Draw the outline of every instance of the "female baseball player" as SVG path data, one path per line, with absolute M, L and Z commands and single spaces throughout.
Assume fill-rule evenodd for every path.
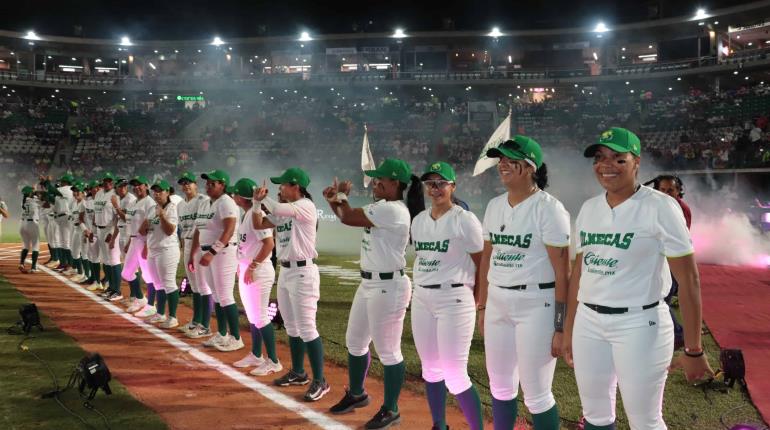
M 184 201 L 178 204 L 179 224 L 184 251 L 183 258 L 184 263 L 190 261 L 197 214 L 208 210 L 209 202 L 209 197 L 198 192 L 195 175 L 191 172 L 184 172 L 177 181 L 184 193 Z M 191 272 L 185 263 L 186 275 L 192 291 L 193 315 L 192 322 L 179 328 L 189 337 L 194 338 L 208 337 L 212 334 L 209 327 L 211 314 L 211 291 L 201 271 Z
M 70 219 L 71 211 L 71 202 L 73 198 L 71 186 L 74 182 L 73 176 L 69 174 L 64 174 L 58 181 L 58 186 L 50 189 L 54 194 L 54 217 L 57 227 L 55 231 L 56 236 L 55 241 L 59 256 L 60 264 L 53 269 L 60 272 L 66 272 L 72 265 L 72 259 L 70 247 L 71 236 L 73 229 L 73 225 Z M 49 187 L 54 186 L 49 183 Z
M 69 250 L 73 266 L 71 270 L 63 272 L 63 274 L 72 276 L 71 280 L 75 281 L 81 277 L 83 273 L 82 253 L 84 238 L 80 226 L 79 209 L 84 197 L 85 185 L 77 179 L 71 187 L 73 198 L 69 207 L 69 221 L 71 225 L 69 241 Z
M 87 249 L 89 260 L 90 274 L 89 278 L 83 284 L 88 285 L 86 288 L 90 291 L 100 291 L 104 289 L 99 280 L 100 272 L 98 235 L 95 220 L 95 211 L 94 200 L 101 187 L 101 181 L 96 180 L 92 180 L 89 189 L 89 193 L 84 202 L 85 212 L 84 221 L 86 228 L 84 234 L 87 240 Z
M 1 197 L 0 198 L 0 242 L 2 238 L 2 222 L 4 218 L 8 218 L 9 214 L 7 204 L 3 201 Z
M 565 357 L 570 364 L 574 355 L 574 368 L 587 429 L 615 429 L 615 393 L 618 385 L 631 429 L 666 429 L 662 414 L 662 402 L 668 367 L 683 367 L 688 381 L 712 373 L 701 345 L 701 312 L 698 274 L 691 241 L 682 212 L 676 201 L 661 193 L 640 185 L 637 180 L 641 158 L 641 143 L 636 135 L 624 128 L 612 128 L 603 133 L 597 143 L 589 146 L 583 154 L 593 160 L 593 169 L 598 182 L 607 192 L 585 201 L 577 218 L 576 229 L 580 236 L 569 288 L 569 310 L 564 339 Z M 685 342 L 685 354 L 672 362 L 674 336 L 673 325 L 664 299 L 671 285 L 671 272 L 679 283 Z
M 468 358 L 476 320 L 476 307 L 474 295 L 484 243 L 481 224 L 474 214 L 453 203 L 456 177 L 454 169 L 448 163 L 438 162 L 430 165 L 421 178 L 425 188 L 425 194 L 431 199 L 431 207 L 417 215 L 411 225 L 411 236 L 416 252 L 413 273 L 415 288 L 411 309 L 411 321 L 414 340 L 422 365 L 422 373 L 435 429 L 446 430 L 445 414 L 447 389 L 455 395 L 471 429 L 476 430 L 483 429 L 480 398 L 467 373 Z
M 39 234 L 40 204 L 33 188 L 29 186 L 25 186 L 22 190 L 22 210 L 20 224 L 20 234 L 23 244 L 19 267 L 21 273 L 37 273 L 37 262 L 39 254 Z M 25 265 L 26 257 L 31 249 L 31 266 L 29 272 L 26 271 Z
M 259 223 L 263 215 L 253 216 L 253 211 L 261 211 L 260 207 L 253 207 L 252 198 L 256 183 L 249 178 L 242 178 L 235 183 L 234 188 L 235 201 L 245 212 L 240 222 L 238 232 L 239 294 L 249 322 L 252 341 L 252 350 L 241 360 L 234 363 L 235 367 L 257 366 L 250 374 L 258 376 L 268 375 L 282 370 L 282 366 L 278 360 L 276 354 L 274 330 L 268 312 L 269 299 L 275 276 L 275 271 L 269 259 L 274 247 L 272 229 L 256 229 L 254 219 Z M 262 358 L 262 346 L 263 338 L 268 359 Z
M 190 271 L 200 270 L 213 292 L 218 329 L 218 334 L 202 344 L 206 346 L 213 347 L 221 351 L 233 351 L 243 348 L 244 344 L 240 335 L 238 319 L 239 315 L 233 292 L 237 265 L 236 234 L 238 227 L 239 210 L 232 198 L 225 194 L 225 189 L 229 184 L 229 175 L 221 170 L 216 170 L 200 175 L 206 182 L 206 190 L 210 200 L 208 207 L 200 211 L 196 218 L 196 226 L 190 258 L 187 264 Z M 198 260 L 199 249 L 201 254 Z
M 384 428 L 400 421 L 397 402 L 404 379 L 405 369 L 400 345 L 404 318 L 411 294 L 411 282 L 404 273 L 406 247 L 409 240 L 409 229 L 412 217 L 424 210 L 424 202 L 420 182 L 406 162 L 398 159 L 385 159 L 377 169 L 363 172 L 374 179 L 373 192 L 376 202 L 361 208 L 353 208 L 346 202 L 352 186 L 350 181 L 335 183 L 324 190 L 324 195 L 333 210 L 343 224 L 365 228 L 361 245 L 361 272 L 362 280 L 351 305 L 346 335 L 346 345 L 348 349 L 349 388 L 341 400 L 329 410 L 336 414 L 346 413 L 368 404 L 370 400 L 364 389 L 364 382 L 370 360 L 369 344 L 373 342 L 384 369 L 384 394 L 383 405 L 371 420 L 366 423 L 366 429 Z M 403 194 L 411 182 L 405 204 Z
M 79 181 L 81 182 L 79 187 L 82 191 L 83 198 L 77 203 L 73 211 L 73 217 L 75 224 L 73 236 L 73 240 L 80 240 L 80 258 L 81 274 L 71 278 L 72 281 L 81 284 L 90 279 L 90 272 L 91 264 L 89 260 L 90 244 L 87 232 L 94 227 L 90 223 L 92 217 L 88 216 L 88 205 L 91 198 L 91 183 L 86 181 Z
M 119 231 L 119 244 L 121 255 L 121 261 L 125 262 L 128 241 L 130 235 L 126 229 L 127 221 L 127 216 L 126 211 L 132 203 L 136 201 L 137 197 L 128 190 L 129 180 L 124 178 L 119 178 L 116 183 L 115 190 L 119 200 L 115 208 L 117 219 L 117 227 Z M 135 296 L 130 296 L 129 301 L 134 297 Z
M 320 297 L 320 274 L 313 259 L 317 257 L 316 245 L 317 209 L 306 189 L 311 180 L 301 168 L 288 168 L 280 177 L 270 177 L 272 183 L 279 184 L 279 202 L 269 197 L 266 182 L 254 191 L 253 199 L 255 206 L 263 205 L 268 213 L 267 217 L 261 218 L 261 210 L 252 212 L 258 218 L 254 224 L 257 229 L 276 228 L 277 244 L 277 257 L 282 267 L 279 273 L 277 299 L 289 339 L 292 367 L 288 372 L 273 382 L 276 386 L 304 385 L 309 382 L 303 362 L 306 349 L 313 373 L 313 380 L 304 396 L 304 401 L 317 401 L 331 390 L 323 375 L 323 344 L 316 327 L 317 303 Z
M 177 206 L 170 200 L 170 194 L 174 191 L 166 180 L 160 180 L 154 183 L 151 188 L 155 202 L 154 211 L 150 210 L 144 222 L 144 229 L 147 236 L 142 255 L 146 257 L 153 281 L 156 288 L 157 302 L 157 313 L 147 320 L 151 323 L 160 323 L 159 327 L 169 329 L 179 326 L 176 314 L 179 301 L 179 293 L 176 281 L 176 273 L 180 258 L 179 242 L 176 230 L 178 222 Z M 166 301 L 168 301 L 168 316 L 164 315 Z
M 97 237 L 96 241 L 99 245 L 99 260 L 102 264 L 109 287 L 102 295 L 107 301 L 118 301 L 123 298 L 120 288 L 120 275 L 122 271 L 120 262 L 119 233 L 117 226 L 117 217 L 115 207 L 119 205 L 119 200 L 113 189 L 115 178 L 110 172 L 105 172 L 102 177 L 103 189 L 97 192 L 94 200 L 95 220 Z
M 491 200 L 486 209 L 483 224 L 484 247 L 480 270 L 478 317 L 484 338 L 486 362 L 492 396 L 494 429 L 513 429 L 517 414 L 517 393 L 520 384 L 536 430 L 558 430 L 560 422 L 557 406 L 551 390 L 556 361 L 560 354 L 569 265 L 569 247 L 570 224 L 569 214 L 558 200 L 543 190 L 547 185 L 547 171 L 539 144 L 526 136 L 517 136 L 486 152 L 488 157 L 499 158 L 498 171 L 501 182 L 508 192 Z
M 126 312 L 136 314 L 142 317 L 155 315 L 155 309 L 144 297 L 137 271 L 139 269 L 148 289 L 148 293 L 155 290 L 154 280 L 151 275 L 152 271 L 149 267 L 146 257 L 142 256 L 146 243 L 146 235 L 141 234 L 142 226 L 155 212 L 156 201 L 148 195 L 148 181 L 146 177 L 140 175 L 133 178 L 129 181 L 136 199 L 129 202 L 125 210 L 120 210 L 124 215 L 126 225 L 121 233 L 127 235 L 127 242 L 123 251 L 125 258 L 121 276 L 129 284 L 130 302 Z

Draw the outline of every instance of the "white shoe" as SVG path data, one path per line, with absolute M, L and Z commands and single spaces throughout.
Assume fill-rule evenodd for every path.
M 159 328 L 169 329 L 177 327 L 179 324 L 177 318 L 173 317 L 168 317 L 165 321 L 159 324 Z
M 112 292 L 114 293 L 106 298 L 106 299 L 111 302 L 117 302 L 122 300 L 123 298 L 122 294 L 119 292 Z
M 144 305 L 142 309 L 134 313 L 134 316 L 140 318 L 145 318 L 150 317 L 156 314 L 157 312 L 155 307 L 151 305 Z
M 31 269 L 27 272 L 30 273 L 38 273 L 38 269 L 36 268 L 32 269 Z
M 104 288 L 98 281 L 93 283 L 89 286 L 85 288 L 89 291 L 102 291 L 105 289 Z
M 183 333 L 187 333 L 197 328 L 198 326 L 195 322 L 191 321 L 189 323 L 178 327 L 178 330 Z
M 125 312 L 131 313 L 135 313 L 141 310 L 145 307 L 147 303 L 146 299 L 135 299 L 132 305 L 127 308 Z
M 147 324 L 148 323 L 162 323 L 167 321 L 167 320 L 166 316 L 162 314 L 157 313 L 146 319 Z
M 221 343 L 214 345 L 216 349 L 222 352 L 226 352 L 238 350 L 244 347 L 244 343 L 242 338 L 236 339 L 232 336 L 228 334 Z
M 265 359 L 261 357 L 254 356 L 253 352 L 249 352 L 244 358 L 240 360 L 233 363 L 233 366 L 237 368 L 243 368 L 255 366 L 258 367 L 264 363 Z
M 79 274 L 77 275 L 76 275 L 69 279 L 73 282 L 78 283 L 85 281 L 87 279 L 83 274 Z
M 225 337 L 220 334 L 218 331 L 213 337 L 203 343 L 204 348 L 205 347 L 214 347 L 225 340 Z
M 128 297 L 121 300 L 120 301 L 120 305 L 126 306 L 129 307 L 132 305 L 135 300 L 135 298 L 133 297 Z
M 45 263 L 45 267 L 52 268 L 58 267 L 60 263 L 59 262 L 58 260 L 54 260 L 50 262 L 46 264 Z
M 274 362 L 269 359 L 265 359 L 263 364 L 252 370 L 249 374 L 255 376 L 264 376 L 279 372 L 284 369 L 283 368 L 280 362 Z
M 71 268 L 67 270 L 63 272 L 62 271 L 62 275 L 67 276 L 71 276 L 77 274 L 77 270 L 75 268 Z
M 196 328 L 185 333 L 187 337 L 194 339 L 212 336 L 213 334 L 209 328 L 206 328 L 201 325 L 197 325 Z

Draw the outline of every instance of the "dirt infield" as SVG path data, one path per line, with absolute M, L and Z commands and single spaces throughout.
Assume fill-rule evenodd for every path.
M 327 364 L 326 375 L 333 390 L 317 403 L 305 403 L 301 399 L 306 387 L 277 388 L 271 385 L 272 376 L 258 378 L 249 376 L 242 370 L 231 367 L 231 363 L 241 358 L 248 349 L 226 354 L 202 347 L 199 341 L 186 338 L 175 329 L 163 331 L 145 324 L 100 299 L 49 271 L 31 275 L 22 274 L 17 270 L 19 245 L 3 244 L 0 248 L 0 273 L 87 351 L 97 351 L 103 355 L 114 377 L 127 387 L 133 396 L 154 410 L 174 429 L 257 429 L 360 428 L 378 409 L 383 397 L 382 384 L 378 381 L 369 381 L 367 389 L 372 398 L 372 404 L 352 414 L 336 416 L 325 413 L 342 395 L 347 381 L 347 371 L 343 367 Z M 404 390 L 399 403 L 402 417 L 401 429 L 428 429 L 432 424 L 426 400 L 419 394 Z M 465 428 L 464 418 L 458 409 L 449 407 L 447 413 L 448 424 L 453 428 Z M 180 305 L 178 316 L 181 323 L 191 319 L 191 309 Z M 278 354 L 284 363 L 289 363 L 288 346 L 279 342 Z M 243 336 L 249 349 L 250 338 Z M 281 332 L 278 337 L 282 340 L 286 336 Z M 127 286 L 123 284 L 123 292 L 127 294 Z M 48 259 L 41 254 L 41 261 Z

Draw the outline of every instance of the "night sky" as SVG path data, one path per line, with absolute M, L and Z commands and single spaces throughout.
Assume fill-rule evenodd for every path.
M 474 0 L 438 2 L 434 0 L 421 0 L 299 1 L 294 0 L 244 1 L 157 0 L 153 1 L 49 1 L 19 1 L 5 0 L 0 8 L 0 29 L 24 32 L 33 28 L 38 34 L 116 39 L 127 34 L 134 40 L 183 39 L 208 39 L 216 34 L 225 37 L 274 36 L 298 34 L 301 30 L 309 30 L 313 34 L 368 32 L 389 32 L 398 26 L 413 31 L 443 30 L 452 21 L 456 30 L 489 30 L 493 25 L 506 29 L 519 29 L 593 26 L 599 20 L 614 24 L 647 20 L 651 17 L 650 5 L 657 5 L 661 17 L 692 15 L 697 7 L 718 8 L 746 2 L 715 0 L 700 2 L 688 1 L 592 0 L 588 1 L 542 0 Z M 82 32 L 76 33 L 76 26 L 82 27 Z

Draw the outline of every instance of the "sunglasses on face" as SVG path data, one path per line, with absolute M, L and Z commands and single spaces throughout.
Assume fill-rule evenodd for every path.
M 431 189 L 442 189 L 448 186 L 453 183 L 451 181 L 443 180 L 426 180 L 421 182 L 423 183 L 423 184 L 426 188 Z

